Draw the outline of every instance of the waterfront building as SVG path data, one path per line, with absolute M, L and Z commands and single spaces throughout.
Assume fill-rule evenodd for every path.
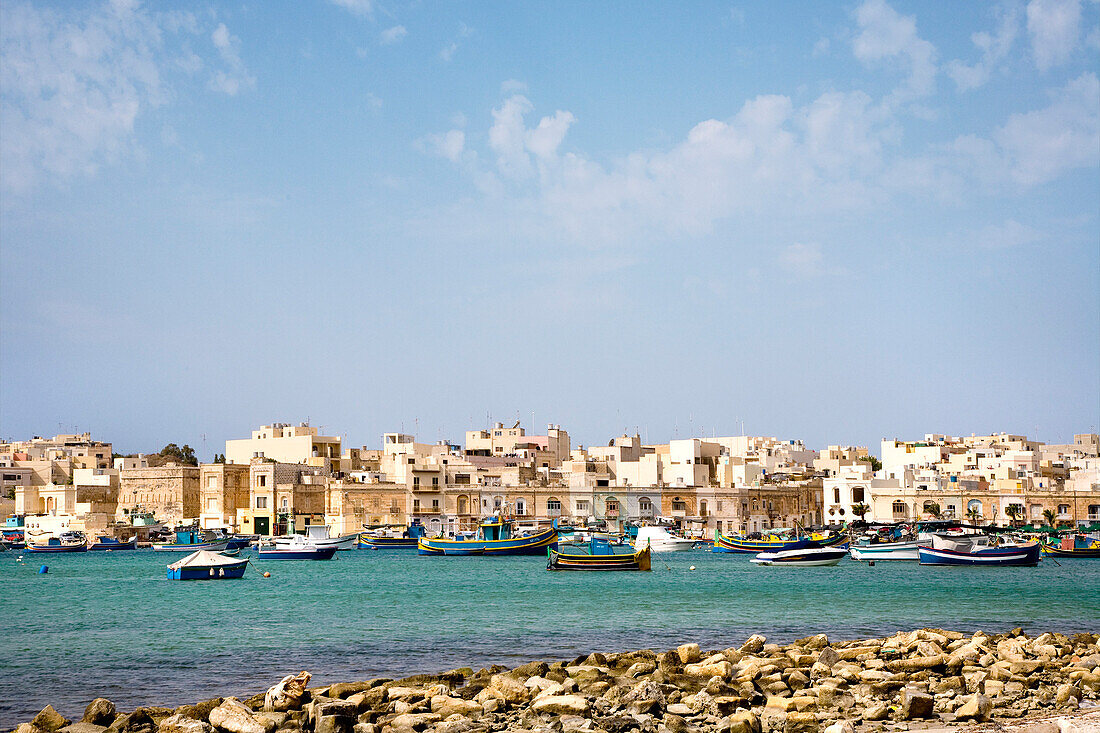
M 324 473 L 329 474 L 341 471 L 341 438 L 319 435 L 318 429 L 304 423 L 294 426 L 284 423 L 275 423 L 254 429 L 250 438 L 226 441 L 225 455 L 227 462 L 247 464 L 254 458 L 267 458 L 282 463 L 301 464 L 322 469 Z
M 200 465 L 200 503 L 199 526 L 205 529 L 223 528 L 234 531 L 238 530 L 238 510 L 248 510 L 251 501 L 250 484 L 250 464 L 208 463 Z
M 128 514 L 148 512 L 152 513 L 161 521 L 169 525 L 190 523 L 197 520 L 201 512 L 200 495 L 200 467 L 169 463 L 163 466 L 128 469 L 118 472 L 120 485 L 116 520 L 125 521 Z

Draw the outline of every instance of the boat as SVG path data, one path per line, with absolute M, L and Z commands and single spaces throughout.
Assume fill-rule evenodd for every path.
M 629 545 L 611 543 L 603 539 L 593 538 L 584 552 L 575 546 L 569 546 L 567 551 L 551 548 L 547 550 L 548 559 L 547 570 L 608 571 L 624 571 L 628 570 L 645 571 L 651 570 L 651 549 L 648 544 L 639 551 Z
M 179 552 L 194 552 L 200 550 L 205 550 L 213 552 L 217 552 L 227 549 L 228 539 L 219 539 L 214 532 L 193 529 L 175 531 L 175 541 L 171 543 L 153 544 L 152 548 L 156 551 Z
M 254 543 L 258 541 L 260 536 L 256 534 L 234 534 L 229 536 L 226 550 L 232 550 L 247 549 Z
M 136 535 L 127 541 L 121 541 L 111 537 L 100 535 L 95 542 L 90 544 L 88 549 L 92 551 L 119 550 L 131 550 L 136 549 L 137 541 Z
M 409 526 L 404 528 L 402 535 L 398 536 L 394 533 L 386 534 L 394 527 L 401 529 L 402 525 L 391 525 L 384 527 L 375 527 L 368 531 L 361 532 L 358 537 L 358 547 L 373 549 L 417 549 L 419 538 L 426 535 L 426 529 L 418 520 L 414 520 Z
M 476 554 L 496 556 L 511 555 L 540 555 L 545 553 L 548 547 L 557 547 L 558 533 L 556 526 L 526 534 L 514 532 L 512 520 L 501 516 L 495 516 L 483 520 L 479 525 L 476 535 L 470 538 L 453 539 L 420 537 L 418 541 L 418 555 L 469 555 Z
M 318 547 L 306 539 L 300 536 L 295 536 L 295 542 L 281 544 L 262 544 L 258 546 L 257 555 L 259 559 L 270 560 L 331 560 L 337 551 L 337 547 L 333 545 Z
M 918 551 L 920 565 L 967 565 L 990 566 L 1035 566 L 1040 560 L 1040 543 L 1034 540 L 1025 542 L 1006 542 L 985 534 L 954 535 L 932 534 L 929 542 L 920 544 Z
M 759 553 L 749 561 L 755 564 L 762 565 L 781 565 L 797 567 L 822 566 L 832 566 L 838 564 L 849 552 L 843 548 L 813 546 L 817 543 L 807 540 L 807 546 L 802 548 L 795 548 L 771 552 Z
M 25 552 L 34 553 L 56 553 L 85 552 L 89 549 L 87 539 L 83 533 L 72 531 L 67 531 L 56 537 L 49 537 L 45 543 L 39 544 L 28 542 L 24 548 Z
M 1042 546 L 1042 553 L 1062 558 L 1100 558 L 1100 542 L 1085 535 L 1078 534 L 1062 537 L 1059 544 L 1047 543 Z
M 633 542 L 635 548 L 648 548 L 655 552 L 679 552 L 692 550 L 695 546 L 697 540 L 681 537 L 670 533 L 667 528 L 659 526 L 642 526 L 637 528 L 637 533 Z
M 350 550 L 355 548 L 358 540 L 358 533 L 332 537 L 329 527 L 324 525 L 314 525 L 305 527 L 305 533 L 278 537 L 273 538 L 276 548 L 296 546 L 303 537 L 309 544 L 319 548 L 332 547 L 338 550 Z
M 860 544 L 850 545 L 849 552 L 852 558 L 858 561 L 918 561 L 919 540 Z
M 816 542 L 823 547 L 839 547 L 847 545 L 848 539 L 844 534 L 830 531 L 811 533 L 805 533 L 800 529 L 784 528 L 767 530 L 758 537 L 742 535 L 727 535 L 716 533 L 712 551 L 722 553 L 756 554 L 763 552 L 775 552 L 799 548 L 798 542 L 805 538 Z
M 167 580 L 214 580 L 240 578 L 244 575 L 248 560 L 237 560 L 212 551 L 199 550 L 167 566 Z

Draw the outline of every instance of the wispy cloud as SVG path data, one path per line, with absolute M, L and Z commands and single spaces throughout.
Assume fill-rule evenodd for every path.
M 985 249 L 1006 249 L 1018 247 L 1041 241 L 1046 237 L 1041 231 L 1012 219 L 1008 219 L 1001 225 L 988 225 L 969 236 L 972 242 L 979 247 Z
M 959 60 L 952 60 L 946 67 L 946 72 L 955 82 L 960 91 L 966 91 L 983 86 L 989 79 L 994 69 L 1008 56 L 1019 30 L 1020 21 L 1018 9 L 1014 5 L 998 10 L 998 20 L 996 29 L 992 32 L 984 31 L 974 33 L 971 37 L 972 42 L 982 53 L 981 59 L 976 63 L 969 65 Z
M 230 96 L 236 96 L 243 88 L 251 88 L 255 86 L 255 77 L 249 74 L 239 55 L 240 39 L 235 36 L 231 35 L 226 25 L 222 23 L 210 34 L 214 45 L 225 64 L 224 68 L 216 71 L 210 79 L 209 86 L 212 90 L 221 92 Z
M 1027 7 L 1027 27 L 1037 68 L 1044 71 L 1068 61 L 1077 44 L 1080 33 L 1081 5 L 1079 0 L 1031 0 Z
M 356 15 L 364 17 L 370 17 L 373 12 L 373 4 L 372 0 L 328 0 L 334 5 L 341 7 L 350 12 Z
M 380 35 L 380 43 L 383 45 L 392 45 L 397 43 L 404 39 L 407 34 L 407 29 L 402 25 L 397 25 L 382 31 Z
M 884 101 L 891 106 L 907 103 L 927 96 L 935 91 L 935 79 L 937 72 L 937 53 L 934 45 L 918 36 L 915 17 L 900 15 L 883 0 L 867 0 L 856 10 L 856 19 L 859 31 L 853 42 L 855 57 L 865 64 L 872 64 L 883 61 L 894 61 L 909 73 L 906 82 L 900 86 Z

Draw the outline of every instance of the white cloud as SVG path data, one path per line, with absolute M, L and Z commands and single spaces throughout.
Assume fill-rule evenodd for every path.
M 329 0 L 332 4 L 343 8 L 356 15 L 367 17 L 371 16 L 373 9 L 373 4 L 372 0 Z
M 442 134 L 433 134 L 426 137 L 427 142 L 433 152 L 456 163 L 461 159 L 465 144 L 465 133 L 461 130 L 455 129 Z
M 1007 249 L 1026 245 L 1041 241 L 1045 238 L 1041 231 L 1012 219 L 1009 219 L 1000 225 L 988 225 L 976 232 L 970 237 L 974 244 L 983 249 Z
M 1031 36 L 1032 48 L 1037 68 L 1044 71 L 1067 62 L 1076 46 L 1080 32 L 1081 10 L 1080 0 L 1031 0 L 1027 7 L 1027 29 Z
M 552 117 L 543 117 L 536 128 L 527 132 L 525 138 L 525 147 L 539 159 L 544 161 L 552 159 L 556 155 L 557 149 L 575 118 L 570 112 L 558 110 Z
M 407 29 L 402 25 L 398 25 L 383 31 L 380 35 L 380 43 L 383 45 L 391 45 L 400 42 L 407 34 Z
M 823 257 L 820 246 L 816 244 L 795 243 L 788 246 L 780 252 L 779 259 L 780 263 L 787 269 L 800 277 L 809 277 L 822 273 Z
M 955 82 L 960 91 L 967 91 L 984 85 L 997 65 L 1007 57 L 1015 41 L 1020 22 L 1017 7 L 1008 7 L 1000 10 L 997 27 L 992 33 L 984 31 L 974 33 L 971 37 L 972 42 L 982 53 L 981 59 L 971 66 L 959 60 L 952 61 L 946 67 L 946 72 Z
M 254 87 L 255 83 L 255 78 L 249 74 L 239 55 L 240 39 L 235 36 L 231 35 L 225 24 L 221 22 L 212 33 L 211 37 L 214 45 L 225 64 L 225 68 L 216 70 L 210 79 L 208 85 L 210 89 L 232 96 L 237 95 L 242 89 Z
M 531 171 L 531 164 L 525 148 L 526 130 L 524 122 L 524 114 L 533 108 L 526 96 L 514 95 L 508 99 L 498 108 L 492 111 L 494 122 L 489 131 L 489 145 L 497 157 L 497 166 L 500 172 L 511 178 L 525 178 Z
M 459 47 L 457 42 L 452 42 L 440 50 L 439 55 L 442 60 L 449 63 L 453 58 Z
M 860 31 L 852 43 L 856 58 L 867 65 L 884 60 L 897 60 L 908 72 L 908 79 L 886 101 L 889 106 L 906 103 L 931 94 L 935 91 L 936 62 L 937 52 L 931 43 L 919 37 L 914 16 L 901 16 L 883 0 L 867 0 L 856 10 L 856 20 Z

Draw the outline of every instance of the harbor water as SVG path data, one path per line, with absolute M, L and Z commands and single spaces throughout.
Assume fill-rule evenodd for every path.
M 744 555 L 720 555 L 702 551 L 654 554 L 652 573 L 548 573 L 542 557 L 419 557 L 415 552 L 358 550 L 338 553 L 333 561 L 256 561 L 242 580 L 169 582 L 164 567 L 177 556 L 139 550 L 38 556 L 15 551 L 0 553 L 0 619 L 5 637 L 0 685 L 0 728 L 10 729 L 51 703 L 66 717 L 78 719 L 88 701 L 102 695 L 126 711 L 142 704 L 172 706 L 217 696 L 246 696 L 265 689 L 286 674 L 308 669 L 318 684 L 496 664 L 513 666 L 532 659 L 569 659 L 595 651 L 666 649 L 691 640 L 713 650 L 739 644 L 754 632 L 782 642 L 824 631 L 834 638 L 858 638 L 929 626 L 961 630 L 1100 631 L 1100 560 L 1045 560 L 1035 568 L 920 567 L 915 563 L 880 562 L 873 567 L 847 560 L 832 568 L 757 567 Z

